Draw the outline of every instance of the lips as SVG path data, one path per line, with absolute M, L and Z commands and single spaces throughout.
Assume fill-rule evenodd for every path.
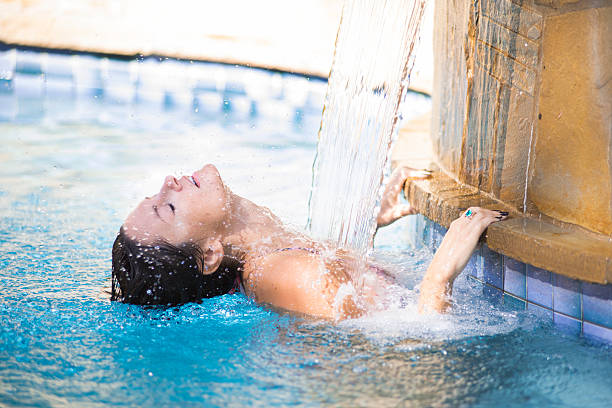
M 196 187 L 200 188 L 200 182 L 198 178 L 198 176 L 196 172 L 194 172 L 189 178 L 190 181 L 193 182 Z

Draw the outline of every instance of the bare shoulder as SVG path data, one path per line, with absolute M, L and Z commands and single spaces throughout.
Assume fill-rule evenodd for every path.
M 288 250 L 270 254 L 252 261 L 245 264 L 245 287 L 250 295 L 258 302 L 265 303 L 288 310 L 320 317 L 333 318 L 334 316 L 332 305 L 333 294 L 325 275 L 325 265 L 317 254 L 301 250 Z

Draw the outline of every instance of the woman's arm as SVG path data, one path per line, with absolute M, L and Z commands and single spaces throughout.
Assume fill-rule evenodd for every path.
M 420 285 L 419 312 L 425 312 L 429 311 L 444 312 L 449 308 L 454 280 L 465 267 L 475 249 L 482 234 L 491 223 L 503 220 L 508 216 L 507 212 L 489 210 L 477 207 L 472 207 L 458 219 L 452 222 L 450 227 L 434 257 Z M 386 186 L 381 203 L 381 208 L 377 218 L 377 228 L 388 225 L 406 215 L 415 214 L 416 210 L 409 204 L 401 204 L 399 195 L 407 180 L 424 179 L 430 176 L 431 172 L 424 170 L 418 170 L 403 166 L 394 170 Z
M 455 278 L 460 274 L 467 264 L 478 243 L 479 238 L 489 225 L 507 218 L 508 212 L 489 210 L 478 207 L 471 207 L 460 217 L 451 223 L 450 227 L 434 257 L 420 285 L 419 309 L 421 313 L 430 311 L 443 312 L 447 310 L 450 304 L 450 299 Z

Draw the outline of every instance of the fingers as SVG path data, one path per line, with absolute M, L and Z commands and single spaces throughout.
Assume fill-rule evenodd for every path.
M 495 221 L 492 222 L 498 222 L 503 220 L 507 218 L 509 214 L 508 212 L 499 210 L 494 210 L 495 214 Z
M 392 180 L 397 180 L 398 182 L 402 182 L 408 179 L 412 180 L 421 179 L 425 179 L 431 177 L 433 171 L 425 169 L 416 169 L 406 166 L 400 166 L 395 169 L 392 174 L 391 177 Z
M 385 188 L 381 201 L 381 206 L 377 218 L 378 226 L 385 226 L 404 216 L 416 213 L 416 210 L 409 204 L 399 204 L 400 199 L 399 194 L 407 180 L 424 179 L 431 176 L 431 171 L 414 169 L 406 166 L 400 166 L 395 169 L 389 179 Z
M 391 175 L 388 181 L 387 185 L 385 189 L 385 196 L 394 196 L 398 194 L 402 189 L 404 187 L 404 183 L 409 180 L 419 180 L 426 179 L 431 177 L 432 172 L 428 170 L 420 170 L 414 169 L 406 166 L 402 166 L 395 169 Z
M 413 207 L 409 204 L 403 204 L 397 206 L 394 212 L 398 219 L 399 218 L 408 215 L 415 214 L 416 212 L 415 208 Z
M 406 179 L 413 180 L 423 180 L 431 177 L 432 175 L 432 171 L 428 170 L 414 170 L 414 169 L 409 171 L 406 177 Z
M 499 210 L 491 210 L 479 207 L 470 207 L 463 213 L 462 217 L 468 221 L 472 221 L 484 224 L 486 227 L 492 223 L 501 221 L 507 219 L 509 213 L 505 211 Z

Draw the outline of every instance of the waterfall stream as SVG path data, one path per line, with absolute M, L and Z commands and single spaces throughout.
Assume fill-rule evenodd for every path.
M 375 212 L 380 199 L 382 178 L 398 123 L 398 107 L 407 89 L 410 70 L 413 64 L 413 55 L 426 0 L 346 0 L 343 9 L 320 129 L 317 153 L 313 166 L 313 179 L 309 207 L 308 227 L 313 237 L 334 242 L 363 256 L 367 255 L 376 226 Z

